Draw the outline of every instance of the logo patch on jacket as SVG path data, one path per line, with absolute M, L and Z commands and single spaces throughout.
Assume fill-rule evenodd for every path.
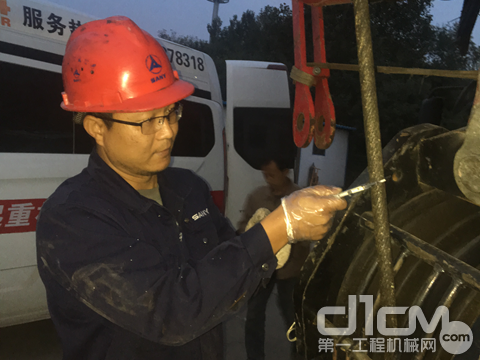
M 208 215 L 209 213 L 209 211 L 207 207 L 205 210 L 203 210 L 192 216 L 192 219 L 195 221 L 199 219 Z

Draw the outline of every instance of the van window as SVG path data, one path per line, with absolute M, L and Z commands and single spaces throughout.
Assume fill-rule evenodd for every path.
M 1 113 L 0 124 L 0 152 L 9 153 L 62 153 L 66 154 L 77 153 L 89 154 L 93 147 L 93 142 L 81 125 L 74 125 L 72 121 L 72 113 L 64 111 L 60 106 L 63 87 L 61 74 L 48 71 L 9 63 L 0 62 L 0 80 L 2 85 L 0 89 L 0 109 Z
M 197 157 L 205 157 L 211 150 L 215 143 L 214 125 L 212 111 L 208 105 L 185 100 L 182 101 L 183 107 L 183 114 L 179 124 L 179 130 L 172 151 L 172 156 Z
M 79 125 L 75 124 L 73 129 L 74 133 L 74 154 L 90 154 L 95 146 L 95 141 L 84 129 L 83 125 Z M 73 122 L 72 117 L 72 113 L 69 113 L 70 122 Z
M 72 120 L 72 113 L 63 110 L 60 106 L 63 87 L 61 74 L 43 70 L 4 62 L 0 62 L 0 83 L 4 85 L 0 87 L 0 109 L 2 114 L 0 118 L 0 152 L 9 153 L 66 153 L 90 154 L 94 145 L 93 140 L 80 125 L 75 125 Z M 215 145 L 214 125 L 212 112 L 209 106 L 185 100 L 182 119 L 179 123 L 179 130 L 172 153 L 172 156 L 205 157 Z
M 292 110 L 288 108 L 242 108 L 238 107 L 234 109 L 234 146 L 236 151 L 249 165 L 258 170 L 265 157 L 274 155 L 287 161 L 289 168 L 293 168 L 296 154 L 296 147 L 293 140 L 292 119 Z
M 314 142 L 313 144 L 312 155 L 316 155 L 325 156 L 325 149 L 319 149 L 315 144 Z
M 60 109 L 61 93 L 63 89 L 61 74 L 4 62 L 0 62 L 0 70 L 0 109 L 1 113 L 0 124 L 0 152 L 31 153 L 73 153 L 73 126 L 70 114 Z

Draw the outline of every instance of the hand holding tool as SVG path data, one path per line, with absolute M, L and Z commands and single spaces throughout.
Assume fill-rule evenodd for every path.
M 382 183 L 386 181 L 388 177 L 381 180 L 374 182 L 369 183 L 352 188 L 344 191 L 339 194 L 335 195 L 336 197 L 341 198 L 353 195 L 357 193 L 362 192 L 374 186 L 374 185 Z

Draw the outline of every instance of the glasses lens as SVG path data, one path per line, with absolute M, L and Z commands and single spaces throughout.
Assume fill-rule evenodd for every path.
M 182 115 L 183 108 L 182 104 L 178 103 L 176 103 L 172 112 L 167 117 L 169 124 L 173 124 L 177 123 L 180 119 Z
M 141 130 L 142 130 L 142 134 L 147 135 L 149 135 L 155 133 L 155 129 L 154 122 L 156 122 L 152 119 L 153 120 L 147 121 L 142 123 Z
M 182 116 L 183 108 L 182 104 L 176 103 L 173 109 L 168 115 L 156 117 L 142 123 L 142 134 L 147 135 L 153 134 L 162 129 L 165 120 L 168 121 L 169 125 L 172 125 L 178 122 Z

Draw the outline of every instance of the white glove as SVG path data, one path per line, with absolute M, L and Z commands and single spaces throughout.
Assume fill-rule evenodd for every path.
M 287 234 L 289 242 L 293 242 L 301 240 L 317 240 L 323 237 L 330 228 L 335 212 L 346 208 L 347 203 L 344 199 L 334 196 L 342 191 L 340 188 L 319 185 L 296 191 L 282 199 L 282 206 L 284 211 Z

